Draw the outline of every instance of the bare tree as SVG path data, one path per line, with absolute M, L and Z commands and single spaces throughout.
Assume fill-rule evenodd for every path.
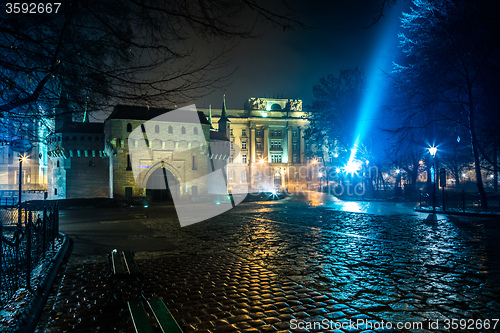
M 399 92 L 406 95 L 407 99 L 405 106 L 400 109 L 404 116 L 404 124 L 399 129 L 400 134 L 407 133 L 442 122 L 466 128 L 468 132 L 468 139 L 472 153 L 478 190 L 483 208 L 488 206 L 481 173 L 482 160 L 480 131 L 484 128 L 491 110 L 486 106 L 484 78 L 498 75 L 497 64 L 499 51 L 498 30 L 494 17 L 500 12 L 500 6 L 494 1 L 486 0 L 474 2 L 443 0 L 433 1 L 415 0 L 410 12 L 403 15 L 401 27 L 405 30 L 400 35 L 402 51 L 407 55 L 405 64 L 396 65 L 395 70 Z
M 84 1 L 68 0 L 57 9 L 51 7 L 51 13 L 35 14 L 23 13 L 24 9 L 20 7 L 19 13 L 12 12 L 0 18 L 0 117 L 21 120 L 26 117 L 39 117 L 42 122 L 46 120 L 47 110 L 54 106 L 62 90 L 67 95 L 70 110 L 101 110 L 107 106 L 119 102 L 150 105 L 173 105 L 209 92 L 222 84 L 224 77 L 213 77 L 213 70 L 226 66 L 229 59 L 225 52 L 243 38 L 255 38 L 260 33 L 255 28 L 261 21 L 288 29 L 302 25 L 286 5 L 273 9 L 263 1 L 257 0 L 230 1 L 226 0 L 169 1 L 155 0 L 88 0 Z M 217 49 L 210 46 L 220 40 L 225 42 Z M 16 125 L 16 121 L 4 121 L 4 125 Z

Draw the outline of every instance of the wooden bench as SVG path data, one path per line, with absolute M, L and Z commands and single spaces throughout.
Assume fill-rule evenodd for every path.
M 151 299 L 146 302 L 154 317 L 154 324 L 151 323 L 153 318 L 149 316 L 144 305 L 144 302 L 139 300 L 128 301 L 127 303 L 130 314 L 136 333 L 152 333 L 159 328 L 162 333 L 183 333 L 180 327 L 173 317 L 161 298 L 157 297 Z
M 142 274 L 134 258 L 133 253 L 129 250 L 119 252 L 117 249 L 112 250 L 110 255 L 111 273 L 110 277 L 112 294 L 115 299 L 119 301 L 126 301 L 132 299 L 140 299 L 142 296 L 142 282 L 141 280 Z

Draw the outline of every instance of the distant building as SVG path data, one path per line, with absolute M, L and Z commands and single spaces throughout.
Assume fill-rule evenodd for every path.
M 47 190 L 47 186 L 48 160 L 46 152 L 47 148 L 43 139 L 48 135 L 48 130 L 44 121 L 39 117 L 33 117 L 28 115 L 18 119 L 6 117 L 0 118 L 0 125 L 2 130 L 0 132 L 0 199 L 17 202 L 19 191 L 19 162 L 20 152 L 14 151 L 11 146 L 12 142 L 19 139 L 28 141 L 32 146 L 31 150 L 21 154 L 26 158 L 22 164 L 21 178 L 22 190 L 22 201 L 37 199 L 43 199 L 44 194 Z M 5 201 L 0 200 L 0 204 Z
M 235 163 L 233 170 L 229 170 L 228 179 L 229 187 L 236 187 L 245 182 L 254 190 L 266 190 L 278 186 L 285 188 L 292 191 L 304 189 L 313 184 L 319 184 L 318 173 L 312 168 L 313 154 L 312 148 L 304 141 L 304 132 L 308 124 L 301 100 L 291 99 L 251 98 L 244 105 L 243 109 L 226 109 L 225 102 L 221 110 L 212 110 L 213 125 L 218 124 L 218 128 L 230 123 L 229 137 L 231 144 L 231 153 L 230 162 Z M 207 109 L 197 109 L 206 113 Z
M 49 158 L 49 199 L 102 197 L 121 198 L 145 198 L 162 199 L 174 197 L 185 197 L 221 191 L 225 183 L 200 180 L 214 170 L 224 168 L 227 162 L 232 163 L 225 176 L 230 189 L 235 190 L 247 186 L 254 191 L 268 191 L 277 187 L 285 188 L 290 191 L 298 191 L 319 184 L 318 162 L 315 158 L 314 151 L 305 141 L 304 136 L 308 123 L 300 100 L 284 99 L 251 98 L 244 105 L 243 109 L 227 109 L 224 98 L 221 109 L 197 109 L 197 117 L 188 121 L 180 119 L 166 122 L 159 117 L 173 111 L 169 109 L 121 105 L 117 105 L 104 123 L 78 123 L 71 121 L 62 110 L 64 105 L 59 105 L 56 131 L 49 139 L 49 148 L 47 154 Z M 205 142 L 210 141 L 212 155 L 207 157 Z M 154 186 L 158 184 L 167 184 L 163 189 Z M 133 132 L 142 134 L 134 138 Z
M 110 159 L 110 178 L 109 187 L 113 197 L 121 198 L 148 197 L 155 199 L 162 199 L 166 197 L 178 197 L 187 198 L 192 195 L 202 195 L 209 192 L 208 183 L 200 178 L 207 175 L 214 167 L 219 169 L 229 156 L 229 143 L 225 134 L 214 131 L 203 112 L 198 111 L 196 117 L 188 121 L 181 119 L 167 122 L 154 119 L 173 110 L 162 108 L 151 108 L 135 106 L 118 105 L 105 121 L 106 151 Z M 209 140 L 214 145 L 222 145 L 227 147 L 227 153 L 210 157 L 199 149 Z M 131 138 L 131 133 L 139 128 L 143 134 L 136 138 Z M 141 173 L 137 178 L 134 174 L 133 168 L 140 169 Z M 185 188 L 180 185 L 187 180 L 191 180 Z M 157 184 L 166 184 L 165 188 L 161 189 L 157 188 Z M 133 161 L 138 161 L 139 164 L 133 165 Z M 166 182 L 167 177 L 173 181 Z
M 60 127 L 48 139 L 49 174 L 48 179 L 48 199 L 63 199 L 109 197 L 109 192 L 108 180 L 109 160 L 104 151 L 104 127 L 102 123 L 88 123 L 69 122 L 60 123 Z

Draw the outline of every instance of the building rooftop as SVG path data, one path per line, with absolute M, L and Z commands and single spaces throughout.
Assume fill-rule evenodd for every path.
M 122 105 L 117 105 L 111 114 L 106 120 L 114 119 L 131 120 L 149 120 L 166 113 L 175 110 L 175 109 L 145 107 L 144 106 Z M 200 123 L 203 124 L 210 124 L 207 119 L 204 113 L 200 111 L 197 111 Z M 174 119 L 174 122 L 179 121 Z

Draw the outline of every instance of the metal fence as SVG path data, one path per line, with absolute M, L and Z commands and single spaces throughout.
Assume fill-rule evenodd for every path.
M 445 190 L 444 193 L 441 189 L 436 191 L 434 201 L 433 198 L 433 192 L 420 192 L 420 207 L 433 207 L 434 205 L 439 208 L 439 210 L 472 211 L 481 211 L 481 201 L 479 193 L 467 192 L 464 190 L 455 189 L 451 190 Z M 493 193 L 487 193 L 487 197 L 488 209 L 494 211 L 500 211 L 500 195 Z
M 0 207 L 0 307 L 4 305 L 13 295 L 20 288 L 32 289 L 32 285 L 31 280 L 33 271 L 44 258 L 49 250 L 54 250 L 55 243 L 58 236 L 59 222 L 58 203 L 49 204 L 45 202 L 38 207 L 30 204 L 25 204 L 22 208 L 16 207 Z

